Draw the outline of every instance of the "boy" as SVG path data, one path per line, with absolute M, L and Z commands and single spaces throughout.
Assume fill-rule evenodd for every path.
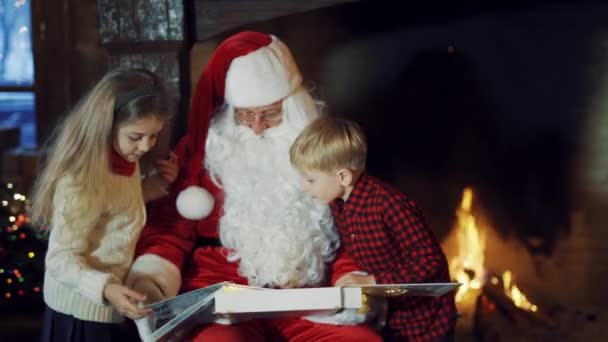
M 416 204 L 395 188 L 365 173 L 367 150 L 366 139 L 360 127 L 353 122 L 323 116 L 310 124 L 298 137 L 290 148 L 290 161 L 303 177 L 303 190 L 322 202 L 329 204 L 344 248 L 368 275 L 348 274 L 335 285 L 360 284 L 450 282 L 446 258 Z M 403 297 L 390 299 L 387 325 L 383 331 L 389 341 L 453 341 L 456 313 L 453 292 L 440 297 Z

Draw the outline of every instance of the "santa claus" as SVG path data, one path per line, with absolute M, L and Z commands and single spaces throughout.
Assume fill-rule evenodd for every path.
M 180 173 L 169 196 L 152 204 L 149 210 L 149 218 L 138 243 L 137 257 L 126 282 L 154 301 L 223 281 L 260 286 L 287 288 L 292 287 L 328 286 L 357 268 L 354 262 L 340 252 L 338 236 L 328 209 L 300 191 L 298 175 L 290 166 L 288 150 L 298 133 L 319 114 L 319 106 L 302 85 L 302 77 L 287 47 L 273 35 L 249 31 L 239 33 L 227 39 L 217 48 L 201 76 L 192 99 L 187 134 L 176 147 L 180 165 Z M 192 340 L 225 341 L 262 341 L 272 338 L 294 341 L 380 341 L 380 337 L 367 325 L 341 325 L 323 324 L 306 319 L 284 318 L 269 320 L 254 320 L 226 325 L 212 323 L 202 326 L 192 335 Z

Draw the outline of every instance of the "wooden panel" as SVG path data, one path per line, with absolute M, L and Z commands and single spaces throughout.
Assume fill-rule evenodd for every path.
M 101 43 L 119 42 L 174 41 L 183 40 L 183 0 L 98 0 Z
M 283 16 L 330 6 L 343 3 L 355 2 L 357 0 L 325 0 L 291 1 L 273 0 L 259 1 L 235 0 L 195 0 L 195 16 L 196 40 L 204 40 L 222 32 L 240 27 L 246 24 L 268 20 Z
M 95 23 L 98 12 L 96 0 L 47 0 L 32 2 L 32 33 L 35 75 L 36 109 L 36 116 L 38 144 L 42 145 L 48 138 L 61 115 L 65 114 L 105 71 L 106 67 L 106 55 L 104 49 L 99 47 L 97 25 L 84 23 Z
M 99 33 L 97 25 L 83 25 L 82 22 L 89 22 L 95 20 L 98 14 L 98 8 L 95 0 L 72 0 L 72 5 L 70 9 L 70 32 L 72 32 L 70 43 L 70 60 L 69 67 L 71 72 L 70 79 L 70 104 L 76 103 L 103 75 L 107 68 L 107 55 L 106 51 L 99 43 Z
M 70 66 L 79 61 L 70 60 L 71 33 L 69 27 L 69 17 L 71 2 L 54 0 L 32 2 L 33 49 L 35 61 L 36 116 L 38 143 L 42 144 L 50 135 L 58 119 L 70 106 L 71 70 Z

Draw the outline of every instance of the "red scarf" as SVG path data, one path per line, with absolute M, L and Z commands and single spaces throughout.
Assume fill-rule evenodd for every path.
M 112 172 L 119 175 L 127 176 L 131 176 L 134 174 L 136 167 L 136 162 L 130 162 L 126 160 L 116 152 L 114 148 L 111 148 L 110 159 L 110 164 Z

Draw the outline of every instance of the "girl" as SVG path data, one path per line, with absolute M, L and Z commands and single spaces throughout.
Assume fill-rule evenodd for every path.
M 76 106 L 66 118 L 47 156 L 47 163 L 34 188 L 32 211 L 32 218 L 50 229 L 43 294 L 46 305 L 41 341 L 110 341 L 119 339 L 120 325 L 123 316 L 135 319 L 149 313 L 137 306 L 137 302 L 145 300 L 144 296 L 124 286 L 121 282 L 132 262 L 135 246 L 145 220 L 145 211 L 138 160 L 155 145 L 157 137 L 172 112 L 171 100 L 160 78 L 151 72 L 140 69 L 110 71 Z M 170 184 L 177 175 L 176 161 L 172 154 L 172 161 L 160 162 L 158 175 Z

